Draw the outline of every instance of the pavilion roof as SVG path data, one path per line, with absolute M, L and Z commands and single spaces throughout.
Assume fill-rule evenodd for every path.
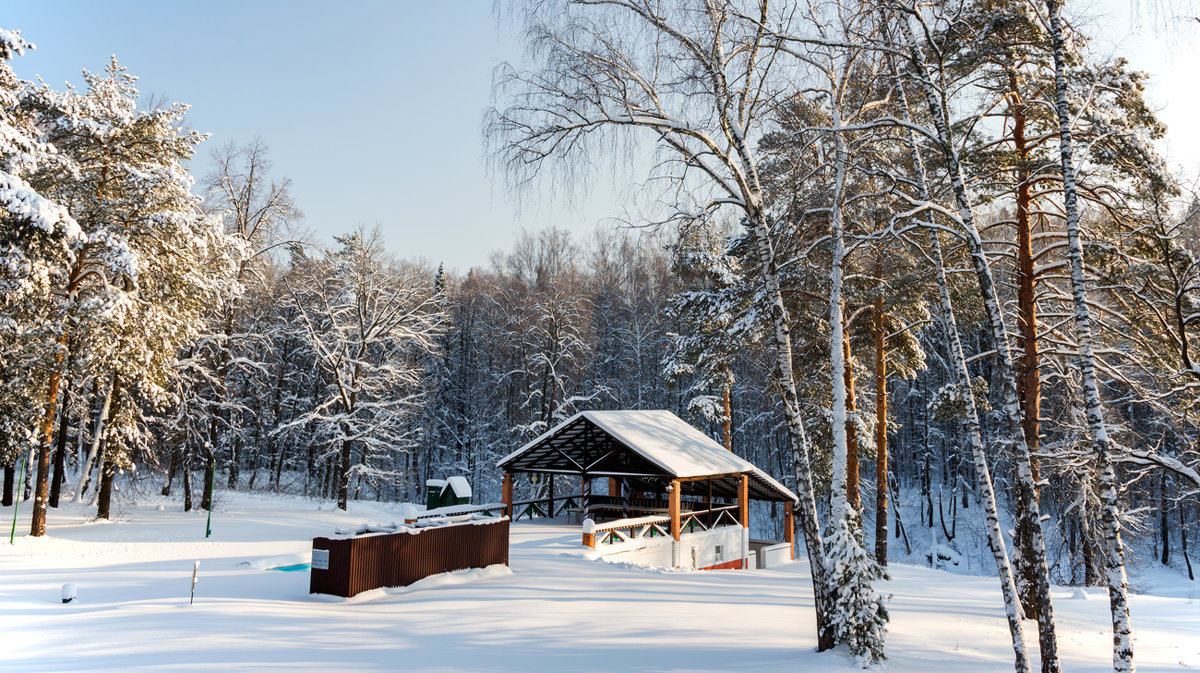
M 738 456 L 671 412 L 663 410 L 610 410 L 580 412 L 499 461 L 498 466 L 508 472 L 539 472 L 647 479 L 717 479 L 714 492 L 725 495 L 727 491 L 737 492 L 734 475 L 749 474 L 750 496 L 755 499 L 784 502 L 798 500 L 795 495 L 772 477 L 748 461 Z

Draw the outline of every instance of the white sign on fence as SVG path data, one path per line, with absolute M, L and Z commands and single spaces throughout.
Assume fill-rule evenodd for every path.
M 311 568 L 314 570 L 329 570 L 329 560 L 330 554 L 329 550 L 317 549 L 312 550 L 312 557 Z

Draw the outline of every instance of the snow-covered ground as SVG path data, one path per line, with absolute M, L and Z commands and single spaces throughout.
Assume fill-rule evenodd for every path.
M 177 501 L 143 499 L 110 524 L 90 521 L 91 511 L 72 505 L 51 513 L 48 537 L 0 544 L 0 671 L 222 671 L 837 671 L 857 669 L 843 652 L 815 654 L 814 619 L 806 564 L 799 562 L 776 570 L 678 572 L 621 566 L 579 558 L 579 528 L 550 522 L 520 523 L 513 527 L 510 568 L 436 578 L 405 591 L 376 591 L 348 600 L 309 596 L 307 572 L 277 572 L 267 568 L 307 561 L 312 537 L 365 522 L 397 520 L 400 506 L 353 502 L 347 514 L 309 500 L 224 493 L 214 518 L 212 539 L 204 539 L 204 512 L 182 514 Z M 886 671 L 965 673 L 1013 670 L 997 581 L 895 564 L 883 591 L 892 595 Z M 1200 670 L 1200 606 L 1188 581 L 1177 576 L 1153 578 L 1162 595 L 1136 595 L 1132 602 L 1137 663 L 1140 672 Z M 1107 602 L 1105 594 L 1060 587 L 1054 594 L 1065 671 L 1111 671 Z M 192 566 L 200 560 L 195 605 L 187 605 Z M 78 586 L 78 599 L 62 605 L 59 590 L 68 581 Z M 1029 623 L 1028 645 L 1036 653 L 1036 632 Z M 26 504 L 17 532 L 29 527 Z M 7 530 L 12 508 L 0 508 Z

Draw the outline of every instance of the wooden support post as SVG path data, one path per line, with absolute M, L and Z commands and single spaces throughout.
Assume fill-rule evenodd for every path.
M 738 494 L 739 518 L 742 528 L 742 568 L 747 569 L 750 548 L 749 541 L 749 475 L 743 474 L 740 478 Z
M 680 541 L 681 529 L 680 521 L 681 499 L 681 483 L 677 480 L 671 480 L 669 488 L 669 511 L 671 531 L 671 535 L 676 542 Z
M 795 533 L 794 510 L 794 503 L 789 501 L 785 503 L 784 534 L 785 542 L 789 543 L 789 548 L 792 560 L 795 560 L 795 544 L 794 537 Z
M 503 476 L 502 489 L 502 501 L 505 506 L 505 515 L 511 520 L 513 516 L 513 475 L 509 472 L 505 472 Z
M 706 507 L 708 511 L 707 518 L 707 526 L 711 529 L 714 523 L 714 519 L 712 511 L 713 505 L 713 479 L 709 478 L 707 481 L 708 490 L 707 494 Z
M 549 499 L 547 516 L 551 518 L 555 517 L 555 502 L 554 479 L 554 473 L 548 473 L 548 489 Z
M 592 489 L 591 479 L 585 474 L 581 478 L 581 501 L 582 515 L 584 519 L 590 518 L 591 491 Z
M 749 500 L 748 475 L 741 475 L 738 493 L 739 517 L 741 526 L 745 528 L 749 528 L 748 508 Z
M 595 549 L 596 543 L 595 524 L 589 520 L 584 523 L 582 531 L 582 545 L 590 548 Z

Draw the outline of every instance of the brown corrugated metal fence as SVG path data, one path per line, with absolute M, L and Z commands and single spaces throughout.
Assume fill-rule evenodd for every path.
M 504 518 L 492 523 L 477 523 L 426 528 L 414 535 L 406 532 L 334 539 L 314 538 L 313 550 L 329 550 L 328 569 L 312 568 L 310 575 L 310 592 L 350 597 L 360 592 L 382 587 L 406 586 L 428 576 L 454 570 L 508 563 L 509 537 L 509 520 Z

